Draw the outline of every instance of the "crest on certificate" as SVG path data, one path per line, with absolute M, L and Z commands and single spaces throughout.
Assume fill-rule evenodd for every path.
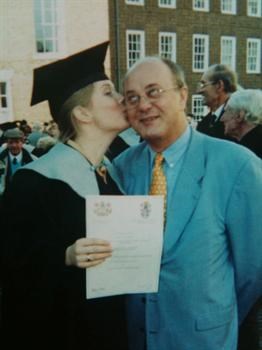
M 140 204 L 140 212 L 142 217 L 144 218 L 148 218 L 150 216 L 151 212 L 151 204 L 147 201 L 145 201 Z
M 103 201 L 99 201 L 94 204 L 94 213 L 98 216 L 107 216 L 111 214 L 112 212 L 112 210 L 111 203 Z

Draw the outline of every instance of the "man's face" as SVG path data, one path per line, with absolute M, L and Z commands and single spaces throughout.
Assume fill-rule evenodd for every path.
M 9 151 L 10 151 L 12 155 L 16 156 L 17 155 L 21 152 L 23 146 L 23 142 L 22 139 L 8 139 L 7 142 L 7 147 Z
M 203 104 L 207 106 L 212 110 L 216 109 L 217 107 L 217 101 L 219 96 L 219 92 L 217 88 L 217 84 L 212 80 L 211 72 L 207 72 L 202 75 L 199 86 L 197 90 L 197 93 L 202 95 L 203 99 Z
M 161 60 L 149 60 L 141 63 L 130 72 L 124 84 L 124 92 L 127 103 L 127 114 L 128 120 L 133 128 L 140 134 L 143 139 L 147 140 L 151 144 L 157 140 L 164 140 L 167 146 L 173 142 L 183 131 L 187 122 L 184 113 L 187 97 L 187 90 L 185 87 L 179 88 L 177 87 L 171 72 L 167 66 Z M 137 105 L 131 107 L 127 101 L 138 100 Z
M 221 118 L 222 123 L 223 121 L 224 127 L 224 131 L 225 135 L 232 137 L 236 137 L 239 135 L 239 131 L 241 119 L 239 117 L 239 113 L 229 107 L 227 107 Z

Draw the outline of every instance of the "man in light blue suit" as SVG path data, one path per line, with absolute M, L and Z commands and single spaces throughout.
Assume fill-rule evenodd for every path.
M 236 350 L 238 327 L 250 308 L 262 293 L 262 161 L 248 150 L 229 141 L 219 140 L 199 133 L 188 126 L 185 111 L 188 93 L 183 72 L 179 66 L 169 61 L 154 57 L 149 57 L 134 65 L 126 76 L 124 87 L 127 115 L 132 127 L 140 134 L 144 142 L 131 147 L 114 161 L 127 194 L 148 194 L 155 154 L 161 152 L 164 156 L 164 169 L 168 187 L 166 220 L 161 268 L 159 279 L 159 289 L 157 293 L 139 295 L 135 294 L 128 297 L 128 318 L 130 350 Z

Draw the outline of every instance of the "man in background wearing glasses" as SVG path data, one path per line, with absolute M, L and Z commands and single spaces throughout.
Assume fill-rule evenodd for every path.
M 157 293 L 128 295 L 128 321 L 130 350 L 235 350 L 237 346 L 238 323 L 242 321 L 251 306 L 262 293 L 262 231 L 261 209 L 262 205 L 262 167 L 261 160 L 248 150 L 242 148 L 234 143 L 209 137 L 198 132 L 188 125 L 185 110 L 188 93 L 183 71 L 178 65 L 170 61 L 154 57 L 150 57 L 136 63 L 127 74 L 124 83 L 124 89 L 127 117 L 132 127 L 140 134 L 144 141 L 129 148 L 114 160 L 124 189 L 128 195 L 142 195 L 151 193 L 152 170 L 155 166 L 155 159 L 162 159 L 161 179 L 166 178 L 167 191 L 165 211 L 165 219 L 164 240 L 159 281 L 159 289 Z
M 237 90 L 237 77 L 235 72 L 231 70 L 228 66 L 221 64 L 214 64 L 208 68 L 208 69 L 203 75 L 197 87 L 197 93 L 203 95 L 203 104 L 209 107 L 210 111 L 197 125 L 197 130 L 207 135 L 219 138 L 226 139 L 232 139 L 224 135 L 224 126 L 220 119 L 224 111 L 225 106 L 231 94 Z

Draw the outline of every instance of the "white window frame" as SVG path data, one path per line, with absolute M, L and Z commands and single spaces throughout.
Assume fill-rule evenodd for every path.
M 226 14 L 236 15 L 237 11 L 237 9 L 236 0 L 221 0 L 221 13 Z M 224 6 L 228 6 L 228 5 L 232 8 L 230 9 L 224 9 Z
M 203 104 L 203 96 L 199 94 L 193 94 L 192 97 L 192 103 L 191 107 L 192 113 L 195 117 L 195 119 L 196 121 L 200 121 L 208 112 L 208 107 L 204 105 Z
M 192 7 L 193 5 L 193 10 L 196 11 L 203 11 L 208 12 L 209 10 L 209 0 L 193 0 Z
M 193 72 L 203 72 L 208 68 L 209 62 L 209 35 L 203 34 L 193 34 L 192 47 L 192 68 Z M 196 50 L 195 40 L 203 40 L 204 42 L 204 46 L 203 44 L 204 50 L 202 53 L 197 53 Z M 199 68 L 200 67 L 196 67 L 196 55 L 201 55 L 202 57 L 203 67 Z
M 262 15 L 262 0 L 247 0 L 247 15 L 251 17 L 261 17 Z M 252 12 L 252 5 L 256 5 L 253 3 L 256 2 L 257 12 L 255 13 Z
M 134 5 L 143 6 L 144 4 L 144 0 L 125 0 L 126 4 L 130 5 Z
M 145 56 L 145 35 L 144 31 L 140 30 L 126 30 L 126 47 L 127 69 L 129 69 L 136 61 Z M 140 51 L 135 51 L 139 53 L 138 54 L 137 58 L 135 59 L 130 58 L 130 54 L 129 45 L 130 44 L 129 37 L 130 35 L 134 35 L 140 37 L 140 47 L 141 45 Z M 133 60 L 132 64 L 130 61 L 132 61 Z
M 249 74 L 257 74 L 261 73 L 261 39 L 251 38 L 247 38 L 246 55 L 246 72 Z M 249 51 L 254 49 L 253 47 L 252 49 L 248 46 L 251 44 L 256 44 L 256 51 L 257 53 L 258 54 L 254 55 L 252 54 L 254 53 Z M 255 60 L 255 69 L 251 69 L 250 64 L 250 60 Z
M 11 80 L 13 76 L 13 70 L 0 70 L 0 83 L 4 83 L 6 86 L 6 94 L 2 95 L 0 90 L 0 99 L 5 98 L 6 100 L 7 107 L 2 107 L 2 102 L 0 105 L 0 124 L 3 123 L 10 121 L 13 121 L 13 110 L 12 97 L 11 84 Z
M 34 11 L 35 39 L 36 44 L 35 51 L 35 58 L 40 59 L 45 59 L 61 57 L 65 55 L 65 5 L 64 0 L 52 0 L 52 14 L 55 10 L 56 16 L 56 21 L 50 23 L 45 17 L 45 6 L 47 3 L 43 0 L 34 0 L 34 7 L 36 2 L 40 2 L 41 10 L 41 22 L 38 26 L 36 23 L 36 15 Z M 52 32 L 52 36 L 48 38 L 48 35 L 44 36 L 44 41 L 48 39 L 52 42 L 54 49 L 53 51 L 47 51 L 41 52 L 37 51 L 38 36 L 41 36 L 40 31 L 44 32 L 49 27 Z M 40 43 L 42 38 L 39 38 Z M 52 16 L 53 21 L 54 16 Z
M 176 33 L 172 32 L 159 32 L 159 55 L 162 57 L 167 58 L 175 62 L 176 62 L 176 41 L 177 43 L 176 37 Z M 162 49 L 162 44 L 161 40 L 162 38 L 166 38 L 170 39 L 171 43 L 171 51 L 170 55 L 171 56 L 164 54 L 168 52 L 163 52 Z
M 176 0 L 170 0 L 171 3 L 169 4 L 165 4 L 161 3 L 161 0 L 158 0 L 158 6 L 162 8 L 176 8 Z
M 236 70 L 236 37 L 230 36 L 221 36 L 220 43 L 220 48 L 221 46 L 220 53 L 220 62 L 229 66 L 232 70 Z M 226 52 L 228 49 L 228 47 L 226 47 L 226 42 L 231 44 L 231 51 L 230 53 Z

